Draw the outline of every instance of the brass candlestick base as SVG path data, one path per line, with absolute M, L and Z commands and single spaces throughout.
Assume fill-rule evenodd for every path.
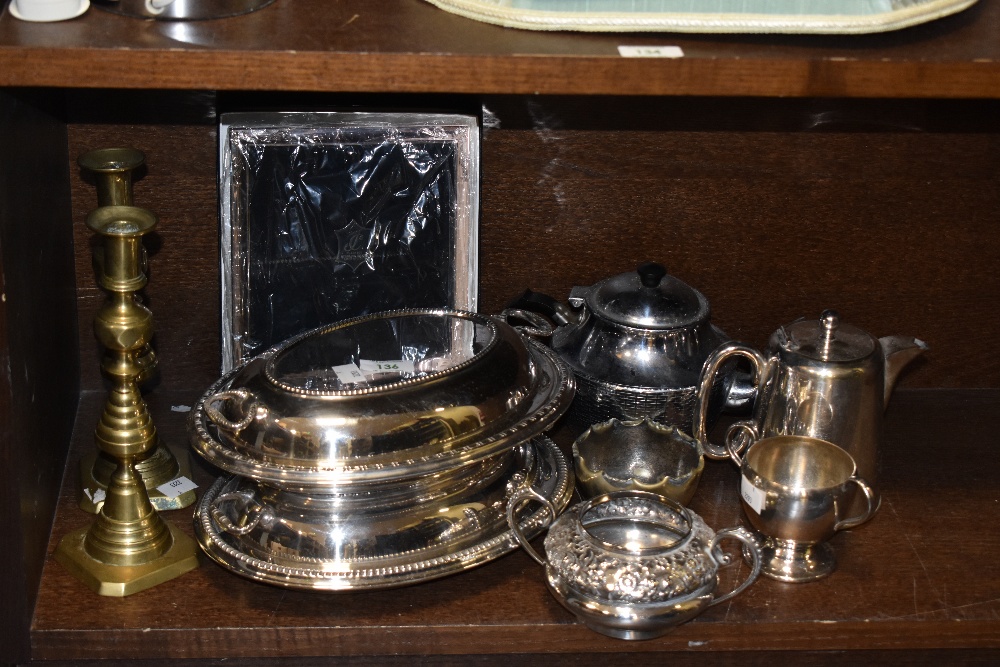
M 196 491 L 190 490 L 175 496 L 165 494 L 156 488 L 178 477 L 192 478 L 189 452 L 165 445 L 161 439 L 148 457 L 135 463 L 135 469 L 143 481 L 153 507 L 158 511 L 167 511 L 185 508 L 193 504 L 196 499 Z M 94 452 L 81 458 L 80 463 L 80 479 L 83 491 L 78 507 L 92 514 L 98 513 L 103 505 L 110 479 L 118 463 L 108 455 L 102 452 Z
M 133 181 L 135 173 L 144 167 L 145 157 L 141 151 L 127 147 L 114 147 L 88 151 L 77 160 L 80 167 L 94 174 L 99 207 L 133 205 Z M 173 497 L 162 493 L 157 487 L 180 476 L 190 477 L 190 462 L 186 452 L 181 453 L 158 440 L 153 450 L 137 460 L 135 466 L 145 485 L 154 508 L 161 511 L 185 508 L 194 503 L 196 496 L 193 490 Z M 94 453 L 81 459 L 80 472 L 81 493 L 79 507 L 85 511 L 96 514 L 102 506 L 111 475 L 117 466 L 117 462 L 107 454 Z M 137 352 L 135 361 L 140 367 L 136 377 L 137 384 L 141 385 L 155 374 L 157 362 L 155 353 L 150 345 L 146 344 Z M 105 272 L 104 248 L 95 250 L 94 265 L 99 276 Z M 145 265 L 145 257 L 140 247 L 139 265 Z
M 57 547 L 55 558 L 100 595 L 125 596 L 156 585 L 198 567 L 198 549 L 194 540 L 168 525 L 153 508 L 145 484 L 136 469 L 137 462 L 147 459 L 158 441 L 156 430 L 137 385 L 145 368 L 139 360 L 142 350 L 147 348 L 153 332 L 151 312 L 136 300 L 136 294 L 146 284 L 141 239 L 154 228 L 157 219 L 150 211 L 130 206 L 104 206 L 87 216 L 87 225 L 103 239 L 99 283 L 109 296 L 95 317 L 94 332 L 106 350 L 100 367 L 112 386 L 95 433 L 96 448 L 117 463 L 108 483 L 106 498 L 92 526 L 65 536 Z

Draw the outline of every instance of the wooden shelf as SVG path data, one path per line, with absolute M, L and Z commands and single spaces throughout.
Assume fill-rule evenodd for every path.
M 682 666 L 738 661 L 747 667 L 791 660 L 803 666 L 856 660 L 996 664 L 1000 655 L 1000 500 L 995 483 L 993 417 L 1000 405 L 1000 361 L 988 355 L 1000 326 L 1000 197 L 1000 1 L 985 0 L 949 18 L 882 35 L 830 36 L 539 33 L 501 28 L 451 15 L 421 0 L 280 0 L 246 17 L 194 22 L 142 21 L 92 9 L 76 20 L 40 25 L 15 20 L 0 0 L 0 369 L 0 525 L 10 540 L 1 553 L 0 664 L 209 664 L 411 664 L 414 658 L 453 665 L 665 663 Z M 833 306 L 868 331 L 919 335 L 932 345 L 926 359 L 904 380 L 889 410 L 882 510 L 869 526 L 835 537 L 841 569 L 827 580 L 797 587 L 766 580 L 661 639 L 642 643 L 611 640 L 584 629 L 547 594 L 539 567 L 520 551 L 461 575 L 393 591 L 329 596 L 250 583 L 209 562 L 173 582 L 122 600 L 95 597 L 50 558 L 58 538 L 91 519 L 76 508 L 76 461 L 91 448 L 91 430 L 104 391 L 90 323 L 104 296 L 94 284 L 85 214 L 95 205 L 94 190 L 74 164 L 89 149 L 128 144 L 146 151 L 148 171 L 136 184 L 136 201 L 160 215 L 146 296 L 155 314 L 162 378 L 149 396 L 160 430 L 171 443 L 185 444 L 184 414 L 170 408 L 190 404 L 219 373 L 217 120 L 227 110 L 360 107 L 433 108 L 484 114 L 480 240 L 480 309 L 495 313 L 526 286 L 562 298 L 573 285 L 587 285 L 656 258 L 711 300 L 714 321 L 733 338 L 760 345 L 777 325 Z M 740 521 L 733 466 L 711 463 L 692 507 L 717 529 Z M 620 58 L 622 45 L 680 45 L 683 59 Z M 190 511 L 168 513 L 168 519 L 190 532 Z M 203 489 L 216 474 L 194 462 Z
M 834 537 L 840 568 L 827 579 L 798 586 L 762 579 L 732 601 L 712 609 L 660 639 L 633 643 L 606 638 L 582 627 L 546 591 L 541 568 L 520 551 L 456 576 L 396 590 L 334 594 L 288 590 L 247 581 L 210 562 L 171 582 L 124 599 L 101 598 L 90 593 L 51 558 L 46 562 L 31 632 L 32 654 L 36 660 L 286 658 L 291 662 L 305 656 L 510 655 L 504 662 L 537 654 L 588 654 L 573 659 L 578 663 L 602 664 L 602 654 L 626 651 L 642 654 L 691 651 L 707 662 L 715 652 L 763 650 L 842 653 L 856 651 L 952 649 L 1000 649 L 1000 537 L 993 528 L 1000 520 L 993 462 L 995 458 L 992 416 L 1000 409 L 1000 391 L 903 390 L 895 396 L 889 410 L 885 443 L 882 509 L 867 526 Z M 716 529 L 740 523 L 736 467 L 727 462 L 709 462 L 691 507 Z M 77 458 L 92 446 L 90 430 L 102 398 L 96 393 L 84 396 L 49 550 L 63 534 L 90 521 L 77 507 Z M 169 408 L 192 403 L 197 392 L 154 392 L 150 397 L 161 432 L 172 443 L 185 442 L 184 415 Z M 184 509 L 164 516 L 190 533 L 191 513 Z M 723 587 L 747 572 L 743 565 L 724 571 Z M 197 467 L 203 488 L 214 477 L 211 471 Z
M 858 36 L 795 36 L 543 33 L 502 28 L 452 15 L 420 0 L 354 0 L 332 3 L 327 0 L 282 0 L 246 16 L 209 21 L 181 22 L 144 21 L 92 9 L 79 19 L 51 25 L 20 22 L 5 11 L 0 17 L 0 86 L 221 90 L 515 94 L 686 95 L 723 96 L 1000 98 L 1000 5 L 984 0 L 957 15 L 897 32 Z M 616 48 L 620 45 L 679 45 L 686 55 L 678 59 L 621 58 Z

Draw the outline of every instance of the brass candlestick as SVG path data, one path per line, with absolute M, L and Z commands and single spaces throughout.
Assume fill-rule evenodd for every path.
M 95 176 L 98 206 L 133 206 L 133 182 L 135 174 L 145 163 L 145 155 L 137 149 L 125 147 L 115 147 L 90 151 L 79 157 L 78 164 Z M 156 445 L 141 459 L 136 461 L 135 466 L 144 483 L 153 505 L 158 511 L 184 508 L 194 503 L 196 495 L 193 489 L 177 495 L 165 494 L 156 488 L 178 477 L 190 477 L 190 462 L 187 450 L 176 450 L 157 440 Z M 118 463 L 105 453 L 96 451 L 80 459 L 81 494 L 80 507 L 86 511 L 96 514 L 100 509 L 111 477 Z M 136 380 L 140 386 L 155 374 L 157 362 L 152 346 L 147 342 L 136 355 L 136 362 L 140 368 Z M 99 276 L 104 273 L 104 247 L 95 250 L 95 269 Z M 140 248 L 140 261 L 144 263 L 144 251 Z
M 104 255 L 98 282 L 109 296 L 95 318 L 94 328 L 97 338 L 107 350 L 100 367 L 112 386 L 94 436 L 98 449 L 117 463 L 108 485 L 105 501 L 92 525 L 64 536 L 57 548 L 55 558 L 100 595 L 122 597 L 172 579 L 198 566 L 196 542 L 159 517 L 136 469 L 136 461 L 145 459 L 157 444 L 157 432 L 137 385 L 144 368 L 137 359 L 153 334 L 152 313 L 135 298 L 147 281 L 142 266 L 142 236 L 154 229 L 156 218 L 150 211 L 132 206 L 104 206 L 89 213 L 86 224 L 102 238 Z

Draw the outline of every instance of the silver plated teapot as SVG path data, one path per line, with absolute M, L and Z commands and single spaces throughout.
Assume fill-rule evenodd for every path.
M 737 451 L 762 438 L 781 435 L 806 436 L 832 442 L 847 451 L 856 461 L 859 475 L 875 489 L 877 507 L 877 486 L 883 413 L 901 369 L 928 348 L 925 343 L 912 337 L 896 336 L 877 338 L 854 326 L 842 322 L 835 311 L 827 310 L 816 320 L 800 320 L 781 327 L 771 335 L 767 352 L 763 354 L 745 345 L 732 343 L 721 346 L 707 359 L 702 373 L 694 437 L 702 442 L 707 457 L 718 459 L 728 458 L 727 448 Z M 719 369 L 736 357 L 742 357 L 751 361 L 757 385 L 754 413 L 750 419 L 733 423 L 726 435 L 726 448 L 709 443 L 707 423 L 712 388 Z
M 670 274 L 659 264 L 647 261 L 632 272 L 616 275 L 587 287 L 573 287 L 566 306 L 549 296 L 528 290 L 511 306 L 542 313 L 558 325 L 551 337 L 551 348 L 570 366 L 577 383 L 576 395 L 567 418 L 581 428 L 612 419 L 630 420 L 647 418 L 691 433 L 698 391 L 699 374 L 707 356 L 729 338 L 710 321 L 710 304 L 701 293 Z M 742 406 L 749 406 L 753 387 L 744 376 L 742 383 L 724 367 L 712 395 L 713 409 L 737 410 Z

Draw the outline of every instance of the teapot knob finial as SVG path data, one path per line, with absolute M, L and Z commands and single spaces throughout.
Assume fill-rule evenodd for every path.
M 645 287 L 657 287 L 667 272 L 664 266 L 655 262 L 646 262 L 637 267 L 637 272 L 640 278 L 641 284 Z
M 838 312 L 836 310 L 828 309 L 823 311 L 820 317 L 820 321 L 823 329 L 828 338 L 839 325 L 840 319 Z
M 824 357 L 827 358 L 831 355 L 837 328 L 840 322 L 839 314 L 834 310 L 829 309 L 823 311 L 820 317 L 820 322 L 823 332 L 823 337 L 821 347 Z

